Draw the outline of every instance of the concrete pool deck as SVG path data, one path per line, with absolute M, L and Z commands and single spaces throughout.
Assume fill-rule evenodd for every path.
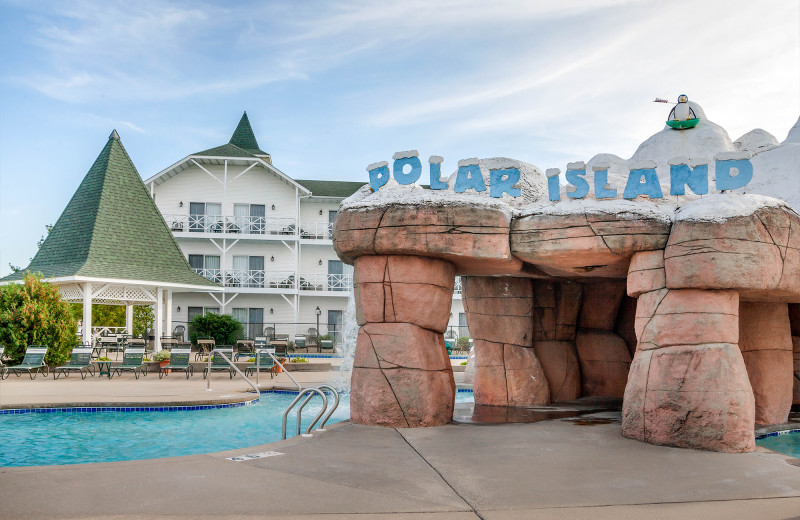
M 0 518 L 265 518 L 328 518 L 469 519 L 698 518 L 706 520 L 740 518 L 778 519 L 800 518 L 800 468 L 796 460 L 764 450 L 747 454 L 725 454 L 655 446 L 622 438 L 617 413 L 602 412 L 593 415 L 523 424 L 454 424 L 426 429 L 393 429 L 337 423 L 321 434 L 226 452 L 162 459 L 64 466 L 0 468 Z M 152 375 L 142 379 L 85 380 L 49 381 L 9 380 L 0 382 L 0 400 L 36 391 L 39 399 L 52 400 L 55 392 L 66 392 L 73 401 L 87 394 L 115 389 L 120 396 L 127 387 L 155 399 L 159 390 L 166 399 L 201 386 L 200 377 L 175 391 L 171 385 L 186 384 L 186 378 L 169 382 L 169 388 Z M 220 393 L 246 390 L 246 384 L 222 376 L 211 380 Z M 237 463 L 225 458 L 268 451 L 281 454 Z M 469 416 L 472 405 L 457 405 L 456 418 Z

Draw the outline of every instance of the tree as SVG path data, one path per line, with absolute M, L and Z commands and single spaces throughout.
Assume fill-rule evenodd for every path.
M 126 327 L 125 306 L 119 305 L 92 304 L 92 327 Z M 133 335 L 139 335 L 144 334 L 152 325 L 154 321 L 154 315 L 152 306 L 139 306 L 135 305 L 133 308 Z M 82 320 L 83 304 L 79 303 L 72 303 L 70 306 L 73 317 L 77 320 Z
M 41 274 L 32 274 L 28 272 L 24 276 L 22 284 L 10 284 L 0 287 L 0 342 L 6 346 L 6 353 L 15 364 L 21 362 L 28 345 L 39 344 L 49 346 L 45 361 L 48 365 L 60 365 L 67 361 L 74 346 L 78 344 L 76 321 L 73 317 L 68 303 L 62 300 L 57 286 L 41 281 Z
M 133 313 L 133 335 L 140 335 L 146 333 L 152 326 L 154 322 L 154 314 L 152 306 L 134 306 Z
M 197 316 L 192 320 L 190 328 L 190 341 L 195 344 L 199 337 L 212 337 L 217 345 L 233 345 L 236 341 L 242 337 L 243 328 L 241 323 L 229 315 L 221 315 L 209 313 L 201 316 Z

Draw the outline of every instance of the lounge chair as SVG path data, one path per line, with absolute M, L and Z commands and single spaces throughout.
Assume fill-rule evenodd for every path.
M 14 373 L 19 377 L 22 372 L 27 372 L 32 380 L 35 379 L 36 375 L 44 369 L 45 371 L 45 376 L 49 375 L 49 368 L 44 362 L 44 358 L 48 348 L 46 345 L 29 345 L 26 350 L 22 363 L 18 365 L 14 366 L 3 367 L 0 371 L 0 379 L 6 379 L 10 373 Z
M 161 349 L 170 351 L 178 345 L 178 340 L 170 336 L 160 336 Z
M 267 349 L 260 349 L 258 352 L 258 367 L 255 362 L 251 365 L 248 365 L 245 369 L 245 376 L 255 373 L 256 369 L 260 371 L 268 370 L 272 379 L 274 376 L 275 361 L 270 355 Z
M 147 366 L 143 364 L 144 352 L 144 347 L 129 347 L 124 351 L 122 364 L 111 366 L 110 369 L 109 378 L 112 378 L 114 373 L 120 376 L 123 371 L 132 371 L 137 380 L 140 374 L 147 375 Z
M 62 374 L 67 378 L 70 372 L 78 371 L 84 381 L 87 374 L 95 375 L 95 367 L 91 364 L 92 346 L 81 346 L 73 348 L 70 359 L 67 365 L 53 368 L 54 381 Z
M 320 341 L 319 349 L 320 347 L 320 352 L 327 351 L 332 352 L 334 351 L 333 342 L 332 340 L 331 340 L 324 339 Z
M 302 349 L 308 352 L 306 341 L 306 337 L 302 335 L 295 335 L 293 339 L 294 347 L 295 351 Z
M 168 364 L 159 368 L 159 379 L 173 371 L 184 371 L 187 379 L 193 374 L 193 367 L 190 362 L 190 357 L 191 353 L 190 348 L 181 348 L 175 347 L 171 350 L 169 364 Z
M 214 349 L 218 352 L 212 352 L 211 368 L 210 366 L 211 371 L 228 371 L 231 380 L 234 374 L 234 369 L 219 353 L 223 353 L 228 359 L 232 359 L 233 351 L 232 346 L 223 345 Z M 203 372 L 203 380 L 209 375 L 209 367 L 205 365 Z

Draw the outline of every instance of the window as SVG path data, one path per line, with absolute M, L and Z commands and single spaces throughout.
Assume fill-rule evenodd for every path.
M 190 232 L 221 232 L 222 228 L 221 203 L 214 203 L 190 202 L 189 229 Z
M 341 340 L 341 336 L 343 328 L 343 311 L 339 310 L 327 310 L 328 316 L 328 333 L 333 335 L 337 343 Z
M 221 283 L 220 257 L 215 255 L 208 255 L 188 254 L 188 260 L 191 268 L 196 272 L 209 279 L 218 283 Z
M 264 287 L 264 256 L 244 256 L 237 255 L 233 257 L 233 271 L 228 278 L 227 284 L 230 286 L 243 287 Z
M 264 327 L 263 320 L 263 308 L 234 308 L 232 311 L 232 316 L 243 325 L 244 335 L 249 339 L 262 335 L 261 330 L 262 332 Z
M 332 231 L 335 220 L 338 214 L 338 211 L 333 210 L 329 210 L 328 215 L 328 224 L 329 222 L 328 231 L 328 238 L 332 238 Z

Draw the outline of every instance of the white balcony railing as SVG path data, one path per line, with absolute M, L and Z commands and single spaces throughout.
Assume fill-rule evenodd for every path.
M 296 231 L 296 220 L 291 218 L 267 217 L 237 216 L 191 215 L 165 214 L 164 218 L 172 233 L 223 233 L 257 235 L 294 235 Z
M 301 239 L 326 239 L 328 240 L 332 238 L 332 234 L 333 224 L 328 222 L 300 222 L 300 235 Z
M 226 287 L 259 288 L 290 289 L 296 288 L 295 277 L 295 273 L 291 271 L 240 270 L 202 269 L 195 269 L 195 272 L 209 279 Z
M 300 281 L 300 291 L 351 291 L 353 287 L 353 274 L 301 274 Z
M 459 296 L 462 292 L 462 278 L 457 276 L 455 279 L 454 292 L 453 290 L 454 294 L 459 294 Z

